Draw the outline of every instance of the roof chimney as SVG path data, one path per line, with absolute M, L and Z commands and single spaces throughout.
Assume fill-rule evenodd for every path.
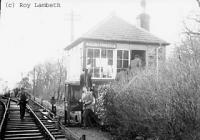
M 136 19 L 137 19 L 137 25 L 142 28 L 143 28 L 149 31 L 150 27 L 150 16 L 145 12 L 146 8 L 146 0 L 141 0 L 142 13 L 138 15 Z

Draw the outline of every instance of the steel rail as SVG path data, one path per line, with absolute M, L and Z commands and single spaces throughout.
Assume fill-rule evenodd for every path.
M 2 116 L 2 120 L 3 120 L 5 111 L 6 109 L 6 104 L 2 101 L 0 99 L 0 103 L 2 106 L 2 112 L 3 112 Z M 0 124 L 0 131 L 1 133 L 2 123 L 4 121 L 1 121 Z M 0 115 L 0 117 L 1 117 L 1 116 Z
M 30 110 L 31 113 L 39 124 L 41 124 L 39 125 L 43 127 L 42 128 L 45 132 L 46 135 L 52 140 L 57 140 L 55 138 L 49 131 L 41 121 L 33 111 L 30 107 L 31 106 L 27 105 L 27 109 Z
M 46 136 L 50 139 L 53 140 L 57 140 L 55 138 L 49 131 L 37 116 L 28 104 L 27 103 L 26 107 L 30 112 L 39 124 L 44 131 Z M 15 102 L 17 102 L 17 100 L 13 99 L 11 99 Z
M 65 136 L 71 140 L 85 140 L 85 136 L 83 135 L 80 137 L 72 132 L 71 130 L 67 128 L 60 122 L 58 122 L 59 125 L 62 130 L 65 134 Z M 44 106 L 32 99 L 30 99 L 30 100 L 45 110 L 48 111 L 49 114 L 55 116 L 50 110 L 44 107 Z M 50 119 L 52 119 L 51 117 Z
M 8 114 L 8 110 L 10 105 L 10 99 L 9 97 L 6 105 L 2 102 L 4 104 L 5 110 L 1 121 L 0 128 L 0 138 L 4 137 L 3 136 L 4 126 L 8 117 L 7 118 Z
M 36 101 L 32 99 L 30 99 L 30 100 L 42 108 L 42 109 L 47 111 L 50 115 L 51 116 L 55 117 L 55 115 L 48 109 Z M 51 117 L 51 119 L 52 119 L 52 118 Z

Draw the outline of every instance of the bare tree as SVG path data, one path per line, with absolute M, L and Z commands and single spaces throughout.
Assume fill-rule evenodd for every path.
M 64 84 L 66 77 L 66 70 L 64 66 L 63 59 L 59 59 L 55 62 L 46 62 L 42 64 L 37 65 L 30 73 L 30 75 L 32 75 L 34 81 L 32 82 L 35 83 L 35 89 L 36 95 L 49 100 L 52 96 L 56 97 L 59 101 L 62 98 L 64 90 Z M 35 78 L 34 76 L 35 73 Z
M 19 86 L 30 90 L 31 89 L 31 85 L 29 79 L 29 77 L 23 77 L 19 83 L 18 84 Z
M 67 71 L 66 73 L 66 68 L 64 66 L 64 60 L 62 57 L 60 60 L 59 58 L 57 62 L 58 70 L 58 85 L 57 94 L 57 98 L 58 100 L 62 98 L 61 97 L 64 95 L 62 94 L 61 95 L 61 90 L 65 88 L 61 88 L 65 85 L 64 84 L 66 77 Z M 64 91 L 62 91 L 63 94 Z
M 185 21 L 184 24 L 185 28 L 184 26 L 185 30 L 185 31 L 184 33 L 191 36 L 195 37 L 199 37 L 200 35 L 200 15 L 198 10 L 195 14 L 193 13 L 188 17 L 188 21 L 186 21 L 190 23 L 188 24 L 187 25 Z M 196 0 L 199 8 L 200 8 L 200 0 Z

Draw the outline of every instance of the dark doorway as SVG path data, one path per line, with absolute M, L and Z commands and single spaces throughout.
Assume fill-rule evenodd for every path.
M 135 59 L 135 57 L 137 54 L 142 61 L 142 66 L 144 67 L 146 64 L 146 51 L 144 50 L 131 50 L 131 60 Z

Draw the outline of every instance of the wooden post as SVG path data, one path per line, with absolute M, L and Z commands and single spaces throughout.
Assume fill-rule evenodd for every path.
M 64 123 L 66 125 L 67 116 L 66 105 L 66 101 L 65 100 L 66 100 L 64 96 Z
M 67 123 L 66 122 L 67 118 L 67 114 L 66 101 L 66 93 L 67 87 L 67 83 L 65 83 L 65 90 L 64 103 L 64 122 L 65 126 Z
M 70 103 L 71 97 L 71 86 L 72 85 L 68 84 L 68 97 L 67 104 L 68 102 L 67 111 L 67 118 L 68 122 L 67 120 L 69 126 L 70 122 L 70 113 L 71 107 Z
M 86 135 L 82 135 L 81 140 L 86 140 Z

